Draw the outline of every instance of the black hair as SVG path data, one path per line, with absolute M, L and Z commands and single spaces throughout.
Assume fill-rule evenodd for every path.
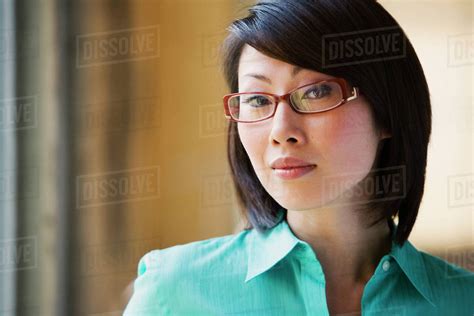
M 414 225 L 424 190 L 427 151 L 431 130 L 431 107 L 428 87 L 423 70 L 414 49 L 404 32 L 392 16 L 375 0 L 264 0 L 250 7 L 248 16 L 234 21 L 228 28 L 229 32 L 222 46 L 222 71 L 231 93 L 238 92 L 238 66 L 243 47 L 246 43 L 267 56 L 295 65 L 345 79 L 351 84 L 360 88 L 371 108 L 377 128 L 387 130 L 391 136 L 380 141 L 374 170 L 397 168 L 403 171 L 403 195 L 391 199 L 389 194 L 370 201 L 369 208 L 378 214 L 373 224 L 386 219 L 392 229 L 394 219 L 398 219 L 395 241 L 401 245 L 406 241 Z M 227 139 L 227 154 L 239 201 L 244 208 L 244 216 L 248 219 L 246 229 L 266 230 L 277 224 L 279 211 L 284 208 L 270 196 L 260 183 L 239 137 L 236 122 L 229 122 Z M 361 37 L 395 31 L 399 36 L 400 50 L 394 54 L 368 59 L 353 53 L 336 62 L 328 57 L 329 44 L 354 35 Z

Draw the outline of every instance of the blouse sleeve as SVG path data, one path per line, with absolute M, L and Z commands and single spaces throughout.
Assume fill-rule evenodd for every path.
M 133 286 L 133 293 L 124 311 L 123 316 L 163 315 L 158 290 L 159 275 L 158 258 L 159 250 L 154 250 L 144 255 L 139 261 L 137 271 L 137 277 L 134 281 Z

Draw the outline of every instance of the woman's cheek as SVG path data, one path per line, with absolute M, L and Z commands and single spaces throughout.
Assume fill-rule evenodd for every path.
M 252 126 L 248 127 L 240 126 L 238 128 L 239 137 L 250 160 L 254 169 L 259 169 L 264 168 L 265 164 L 264 157 L 264 151 L 266 147 L 265 143 L 265 139 L 262 130 L 256 128 Z
M 371 119 L 365 108 L 354 104 L 354 107 L 346 111 L 345 115 L 335 116 L 333 121 L 327 129 L 326 135 L 323 146 L 327 155 L 331 162 L 334 172 L 349 172 L 349 171 L 365 173 L 371 166 L 376 153 L 377 139 L 373 127 Z

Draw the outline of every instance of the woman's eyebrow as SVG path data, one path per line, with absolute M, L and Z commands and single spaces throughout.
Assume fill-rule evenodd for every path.
M 261 74 L 251 73 L 244 75 L 244 77 L 246 76 L 261 80 L 266 82 L 270 84 L 272 84 L 271 79 Z M 295 77 L 303 68 L 295 65 L 292 71 L 292 77 Z

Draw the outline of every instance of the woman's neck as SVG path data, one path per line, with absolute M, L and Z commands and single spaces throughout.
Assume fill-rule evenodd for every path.
M 359 211 L 351 210 L 347 208 L 321 208 L 316 210 L 287 211 L 287 221 L 290 228 L 298 238 L 310 244 L 323 268 L 327 282 L 343 282 L 347 284 L 365 284 L 372 275 L 380 259 L 391 250 L 391 233 L 387 222 L 383 221 L 371 227 L 367 227 L 362 218 L 367 215 Z

